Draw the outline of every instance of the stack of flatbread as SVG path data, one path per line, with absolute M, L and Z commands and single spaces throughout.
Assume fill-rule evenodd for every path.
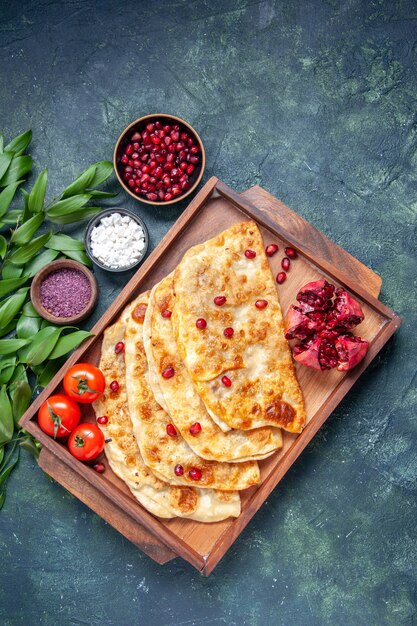
M 301 432 L 305 422 L 303 399 L 296 377 L 289 348 L 283 334 L 283 320 L 276 289 L 258 227 L 253 221 L 235 225 L 209 241 L 189 249 L 176 269 L 149 292 L 143 293 L 127 306 L 117 321 L 104 332 L 100 367 L 106 379 L 106 391 L 94 405 L 96 416 L 107 415 L 108 423 L 100 426 L 106 437 L 105 453 L 112 470 L 125 482 L 139 502 L 152 513 L 163 518 L 180 517 L 205 522 L 215 522 L 240 513 L 240 491 L 260 483 L 259 462 L 275 452 L 282 446 L 282 429 L 296 433 Z M 108 385 L 116 379 L 120 389 L 113 393 Z M 124 342 L 124 351 L 116 353 L 115 344 Z

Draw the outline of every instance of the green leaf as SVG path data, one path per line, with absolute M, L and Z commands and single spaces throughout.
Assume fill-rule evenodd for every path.
M 15 226 L 18 221 L 22 221 L 23 215 L 23 211 L 20 209 L 15 209 L 7 212 L 2 218 L 2 222 L 5 224 L 10 225 L 8 224 Z
M 52 360 L 60 357 L 66 354 L 74 349 L 80 345 L 82 341 L 89 337 L 94 335 L 88 331 L 79 330 L 60 337 L 54 348 L 50 354 L 48 358 Z
M 23 268 L 13 264 L 8 260 L 7 260 L 3 263 L 2 268 L 2 275 L 4 279 L 12 279 L 21 277 L 21 276 L 23 272 Z
M 73 250 L 84 250 L 84 243 L 69 236 L 61 233 L 53 235 L 45 247 L 50 248 L 54 250 L 64 251 Z
M 49 361 L 39 372 L 37 376 L 37 384 L 42 387 L 46 387 L 55 375 L 61 368 L 65 361 L 65 359 L 60 358 L 53 360 Z
M 15 319 L 14 319 L 6 326 L 4 328 L 0 329 L 0 337 L 4 337 L 4 336 L 8 335 L 14 330 L 15 330 L 17 324 L 17 320 Z
M 86 171 L 95 168 L 95 173 L 90 185 L 91 188 L 95 188 L 108 179 L 113 172 L 113 166 L 112 162 L 108 161 L 100 161 L 91 165 Z
M 0 194 L 0 217 L 5 215 L 13 199 L 17 188 L 23 181 L 19 181 L 16 182 L 7 186 L 3 190 Z
M 31 341 L 28 339 L 0 339 L 0 355 L 4 355 L 9 354 L 16 352 Z
M 0 448 L 0 466 L 2 462 L 4 457 L 5 445 L 3 444 Z
M 59 338 L 63 328 L 58 328 L 51 326 L 47 326 L 36 335 L 32 341 L 24 360 L 19 352 L 19 358 L 21 362 L 25 362 L 29 365 L 38 365 L 46 360 L 54 348 Z
M 84 192 L 87 187 L 91 184 L 94 178 L 95 174 L 95 169 L 88 168 L 73 181 L 64 191 L 62 195 L 63 198 L 67 198 Z
M 43 211 L 44 203 L 48 174 L 47 168 L 45 168 L 39 175 L 30 193 L 28 203 L 29 211 L 32 213 L 39 213 Z
M 28 383 L 28 379 L 26 369 L 23 364 L 18 364 L 16 367 L 12 377 L 10 381 L 9 387 L 9 391 L 12 401 L 14 397 L 15 390 L 18 385 L 21 381 Z
M 14 425 L 13 421 L 12 410 L 9 397 L 5 386 L 0 387 L 0 445 L 8 442 L 12 438 L 14 430 Z
M 22 193 L 24 200 L 24 209 L 23 213 L 22 220 L 23 223 L 30 219 L 31 215 L 30 211 L 29 210 L 29 194 L 25 189 L 21 188 L 20 190 Z
M 0 298 L 11 292 L 16 290 L 28 280 L 29 276 L 24 276 L 20 278 L 0 280 Z
M 0 489 L 2 489 L 2 494 L 4 494 L 5 493 L 4 486 L 5 483 L 10 474 L 16 466 L 18 462 L 19 458 L 19 452 L 14 462 L 1 472 L 0 477 Z M 3 499 L 3 502 L 0 507 L 0 509 L 4 502 L 4 500 Z
M 86 207 L 60 216 L 52 217 L 48 216 L 51 221 L 58 224 L 63 225 L 74 223 L 83 220 L 88 219 L 102 210 L 102 207 Z
M 5 147 L 5 151 L 9 151 L 15 154 L 19 154 L 23 152 L 28 146 L 32 139 L 32 132 L 33 131 L 29 130 L 17 136 Z
M 38 313 L 33 306 L 32 302 L 28 302 L 24 305 L 23 310 L 23 315 L 24 315 L 28 317 L 34 317 L 38 318 L 42 317 Z
M 16 359 L 15 355 L 10 355 L 8 356 L 0 357 L 0 384 L 7 384 L 11 379 L 14 373 L 16 366 Z
M 87 204 L 90 199 L 90 194 L 79 194 L 59 201 L 46 210 L 48 218 L 53 220 L 61 217 L 78 210 L 82 207 Z
M 9 257 L 9 261 L 17 265 L 22 265 L 26 263 L 32 259 L 35 255 L 49 240 L 51 236 L 51 233 L 46 233 L 38 237 L 33 240 L 27 245 L 14 251 Z
M 26 299 L 29 288 L 22 288 L 24 289 L 19 289 L 16 293 L 10 296 L 1 302 L 0 307 L 0 328 L 4 328 L 15 316 L 21 309 Z
M 6 253 L 7 249 L 7 242 L 6 238 L 2 235 L 0 235 L 0 257 L 3 259 Z
M 15 426 L 18 426 L 19 421 L 29 406 L 31 402 L 32 396 L 32 390 L 27 382 L 22 381 L 16 386 L 14 396 L 12 402 L 12 413 L 14 421 Z
M 21 179 L 24 175 L 28 173 L 32 167 L 32 158 L 29 156 L 18 156 L 13 158 L 6 172 L 0 181 L 0 186 L 6 186 L 16 182 Z
M 17 337 L 25 339 L 32 337 L 40 330 L 41 322 L 41 317 L 29 317 L 23 314 L 19 319 L 17 323 L 16 330 Z
M 43 251 L 35 256 L 35 257 L 24 266 L 24 271 L 25 275 L 29 277 L 33 277 L 40 269 L 54 260 L 55 260 L 59 253 L 58 251 L 48 249 Z
M 88 190 L 88 192 L 91 196 L 92 198 L 96 198 L 103 199 L 116 197 L 119 193 L 108 192 L 96 190 Z
M 32 438 L 30 439 L 26 439 L 22 440 L 19 444 L 19 446 L 29 452 L 35 459 L 37 462 L 39 457 L 41 448 L 38 448 L 35 443 L 35 442 Z
M 38 213 L 24 223 L 18 228 L 14 231 L 11 237 L 11 242 L 17 245 L 23 245 L 31 241 L 32 237 L 42 224 L 44 221 L 44 217 L 43 213 Z
M 0 155 L 0 186 L 4 186 L 6 185 L 1 185 L 1 180 L 2 178 L 5 174 L 13 158 L 13 153 L 9 152 L 5 152 Z
M 63 251 L 63 254 L 65 254 L 65 256 L 77 261 L 89 267 L 93 266 L 91 260 L 84 251 L 80 251 L 68 250 L 67 251 Z

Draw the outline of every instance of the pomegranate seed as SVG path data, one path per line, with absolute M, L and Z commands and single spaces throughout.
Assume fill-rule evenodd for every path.
M 171 193 L 166 193 L 165 196 L 165 201 L 167 202 L 171 200 L 172 200 L 173 197 Z
M 106 415 L 102 415 L 104 416 L 100 416 L 97 418 L 97 422 L 100 424 L 104 424 L 103 425 L 108 423 L 108 416 Z
M 256 257 L 256 252 L 252 250 L 248 249 L 247 249 L 244 254 L 245 254 L 245 257 L 249 259 L 252 259 Z
M 139 155 L 136 151 L 132 153 L 131 158 L 134 160 L 138 159 Z
M 152 201 L 152 202 L 157 200 L 158 198 L 157 194 L 153 193 L 148 193 L 146 196 L 148 200 Z
M 195 145 L 190 148 L 190 152 L 195 155 L 196 154 L 197 154 L 199 150 L 198 146 L 195 146 Z
M 116 381 L 112 381 L 110 384 L 110 388 L 112 392 L 117 393 L 119 390 L 120 386 L 118 382 Z
M 154 134 L 152 134 L 150 138 L 153 144 L 157 145 L 160 144 L 161 141 L 159 137 L 158 137 Z
M 290 267 L 290 263 L 291 263 L 289 258 L 288 257 L 284 257 L 281 262 L 282 269 L 286 271 L 288 271 Z
M 274 244 L 269 244 L 265 249 L 266 254 L 270 257 L 274 255 L 278 250 L 278 245 Z
M 132 154 L 134 150 L 132 144 L 128 144 L 125 150 L 125 154 L 129 156 L 132 155 Z
M 197 481 L 199 481 L 200 480 L 202 476 L 202 472 L 200 469 L 196 468 L 192 468 L 189 472 L 189 477 L 194 480 Z
M 165 199 L 165 194 L 163 190 L 159 190 L 158 195 L 159 199 L 162 201 L 166 200 Z
M 194 166 L 190 164 L 190 165 L 187 166 L 185 163 L 184 165 L 186 165 L 186 171 L 188 175 L 191 175 L 192 174 L 194 170 Z M 182 165 L 184 164 L 180 164 Z
M 176 151 L 179 152 L 184 149 L 185 145 L 182 141 L 179 141 L 176 145 Z
M 175 437 L 178 435 L 177 431 L 175 427 L 172 423 L 168 423 L 170 424 L 167 424 L 166 429 L 167 434 L 171 437 Z
M 162 125 L 160 121 L 159 120 L 155 122 L 155 125 L 156 129 L 161 129 L 162 127 Z
M 234 333 L 234 329 L 231 327 L 226 327 L 228 328 L 224 329 L 223 333 L 225 337 L 230 338 L 232 337 Z
M 192 424 L 189 430 L 189 431 L 192 435 L 196 435 L 200 433 L 202 429 L 200 424 L 201 423 L 197 422 L 193 424 Z
M 149 173 L 150 169 L 149 165 L 147 164 L 145 164 L 141 166 L 141 170 L 143 174 L 145 174 Z
M 153 123 L 148 123 L 146 127 L 146 130 L 150 133 L 152 133 L 153 132 L 155 128 L 155 124 Z M 144 136 L 143 138 L 145 138 Z
M 180 186 L 181 186 L 182 191 L 185 191 L 189 189 L 191 185 L 190 185 L 189 181 L 183 181 Z
M 174 142 L 178 142 L 180 135 L 178 131 L 174 130 L 169 134 Z
M 165 136 L 164 141 L 165 145 L 168 146 L 172 143 L 172 138 L 169 136 Z
M 223 376 L 221 380 L 221 381 L 225 387 L 231 387 L 232 383 L 231 379 L 228 377 L 227 376 Z
M 130 186 L 131 188 L 135 186 L 135 182 L 133 178 L 130 178 L 128 181 L 129 188 Z
M 125 154 L 124 154 L 121 159 L 121 161 L 123 164 L 127 164 L 129 160 L 127 155 Z
M 162 317 L 169 319 L 171 317 L 172 313 L 170 310 L 167 309 L 161 312 Z
M 277 274 L 276 281 L 278 284 L 282 284 L 286 279 L 287 276 L 285 272 L 280 272 Z
M 181 188 L 175 185 L 175 186 L 172 187 L 172 193 L 174 196 L 179 195 L 182 193 L 181 190 Z
M 125 347 L 125 346 L 124 342 L 120 341 L 121 342 L 117 342 L 114 349 L 116 354 L 119 354 L 124 351 Z
M 101 474 L 105 472 L 105 468 L 104 464 L 100 463 L 97 463 L 93 465 L 93 469 L 97 472 Z
M 206 320 L 203 318 L 198 318 L 196 322 L 196 326 L 198 329 L 202 329 L 206 328 L 207 324 Z
M 290 259 L 294 259 L 298 256 L 296 251 L 294 248 L 290 247 L 286 247 L 285 249 L 285 253 Z
M 199 163 L 200 161 L 199 157 L 192 155 L 194 156 L 191 156 L 189 160 L 190 162 L 191 163 L 195 165 Z
M 256 308 L 260 309 L 261 310 L 266 308 L 268 304 L 268 301 L 263 299 L 259 299 L 261 300 L 257 300 L 255 303 Z
M 219 306 L 223 306 L 226 302 L 226 300 L 227 300 L 225 296 L 216 296 L 213 301 L 215 305 Z
M 182 171 L 186 171 L 188 168 L 188 166 L 186 162 L 182 162 L 179 166 L 179 167 Z
M 179 476 L 183 475 L 184 471 L 183 466 L 179 464 L 177 464 L 174 469 L 174 473 L 178 476 Z
M 168 379 L 174 376 L 175 372 L 175 371 L 173 367 L 169 367 L 164 370 L 163 369 L 162 376 L 166 379 Z
M 171 131 L 171 126 L 168 124 L 167 124 L 163 126 L 163 130 L 167 133 Z

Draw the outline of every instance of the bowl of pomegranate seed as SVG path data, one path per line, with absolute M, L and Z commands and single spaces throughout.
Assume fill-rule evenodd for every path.
M 205 168 L 205 151 L 202 141 L 195 129 L 182 119 L 169 114 L 151 114 L 140 118 L 131 123 L 120 136 L 114 149 L 114 168 L 120 184 L 133 197 L 148 204 L 168 205 L 183 199 L 194 191 L 200 182 Z

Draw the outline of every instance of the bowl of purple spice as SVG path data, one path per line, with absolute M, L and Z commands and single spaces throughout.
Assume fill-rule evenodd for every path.
M 98 288 L 96 280 L 91 271 L 79 262 L 67 259 L 63 259 L 52 262 L 41 269 L 34 277 L 31 287 L 31 297 L 32 303 L 37 312 L 45 319 L 57 325 L 76 323 L 85 319 L 91 314 L 96 305 L 98 296 Z

